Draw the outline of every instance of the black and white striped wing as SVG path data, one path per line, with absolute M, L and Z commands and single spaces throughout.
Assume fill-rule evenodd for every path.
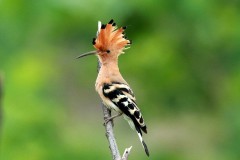
M 111 107 L 114 108 L 116 107 L 124 114 L 129 118 L 130 118 L 134 125 L 137 131 L 142 135 L 141 130 L 146 133 L 147 133 L 147 129 L 140 111 L 136 104 L 134 95 L 132 91 L 128 85 L 120 83 L 113 83 L 111 84 L 104 84 L 103 89 L 103 95 L 112 102 L 115 106 Z

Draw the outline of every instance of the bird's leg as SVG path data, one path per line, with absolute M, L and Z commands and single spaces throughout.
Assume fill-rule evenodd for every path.
M 124 113 L 119 113 L 115 115 L 105 119 L 104 125 L 105 124 L 106 126 L 107 123 L 115 118 L 116 118 L 122 115 Z

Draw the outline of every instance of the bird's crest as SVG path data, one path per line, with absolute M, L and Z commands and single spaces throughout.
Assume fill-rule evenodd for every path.
M 107 53 L 119 54 L 123 53 L 123 50 L 128 48 L 126 47 L 131 44 L 131 41 L 127 39 L 126 38 L 124 31 L 125 31 L 126 27 L 117 28 L 116 25 L 116 24 L 113 19 L 111 20 L 110 20 L 108 24 L 101 24 L 101 22 L 98 23 L 98 28 L 97 37 L 95 38 L 93 38 L 93 42 L 92 42 L 95 48 L 96 48 L 98 52 Z

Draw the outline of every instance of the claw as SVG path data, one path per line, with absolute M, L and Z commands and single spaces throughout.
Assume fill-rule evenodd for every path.
M 118 117 L 122 115 L 124 113 L 120 113 L 118 114 L 108 118 L 105 118 L 104 126 L 105 124 L 105 127 L 110 120 L 113 124 L 113 122 L 112 119 L 113 121 L 113 119 Z

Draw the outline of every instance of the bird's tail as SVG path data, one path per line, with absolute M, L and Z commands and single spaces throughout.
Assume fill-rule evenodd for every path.
M 136 130 L 139 138 L 141 142 L 147 156 L 149 156 L 149 153 L 148 148 L 142 137 L 142 133 L 140 129 L 138 127 L 138 130 L 136 126 Z
M 123 115 L 126 120 L 127 120 L 129 124 L 132 129 L 137 131 L 138 136 L 141 142 L 147 156 L 149 156 L 149 153 L 148 148 L 142 137 L 142 132 L 141 130 L 142 129 L 145 133 L 147 133 L 146 130 L 146 125 L 143 127 L 142 127 L 138 125 L 136 121 L 135 120 L 135 124 L 134 121 L 132 119 L 125 115 Z M 140 127 L 142 128 L 141 129 L 140 128 Z

